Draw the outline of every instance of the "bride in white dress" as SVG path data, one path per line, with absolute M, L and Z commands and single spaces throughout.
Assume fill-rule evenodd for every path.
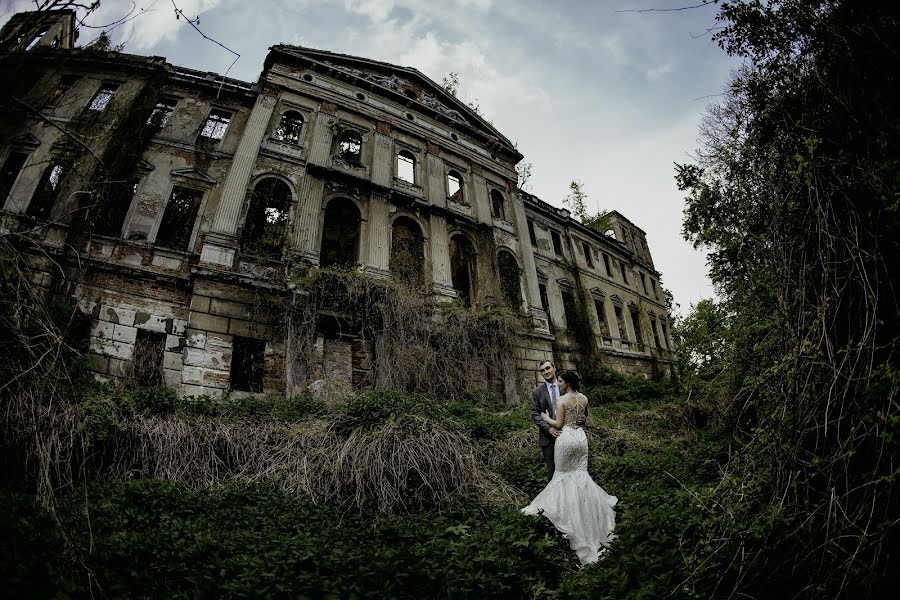
M 582 565 L 594 563 L 599 559 L 601 548 L 607 548 L 614 537 L 616 497 L 609 495 L 593 481 L 587 470 L 588 446 L 585 430 L 575 423 L 579 417 L 584 415 L 588 400 L 583 394 L 578 393 L 579 377 L 572 371 L 565 371 L 558 376 L 558 383 L 561 395 L 557 402 L 557 419 L 552 419 L 547 411 L 542 414 L 543 421 L 562 431 L 556 439 L 554 457 L 555 471 L 549 483 L 521 512 L 531 515 L 544 515 L 569 540 L 571 547 L 576 553 Z

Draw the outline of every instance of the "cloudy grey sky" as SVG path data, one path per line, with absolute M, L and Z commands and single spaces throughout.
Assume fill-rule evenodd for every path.
M 199 15 L 201 31 L 242 55 L 228 75 L 250 81 L 257 79 L 268 47 L 281 42 L 351 54 L 416 68 L 438 82 L 451 71 L 459 73 L 461 99 L 478 102 L 482 111 L 534 165 L 531 192 L 559 207 L 572 179 L 582 180 L 591 208 L 616 209 L 645 230 L 656 265 L 683 311 L 698 300 L 712 295 L 703 253 L 694 250 L 680 235 L 684 199 L 675 187 L 673 162 L 687 162 L 697 145 L 697 125 L 707 105 L 721 92 L 734 64 L 704 33 L 714 24 L 715 7 L 665 12 L 627 12 L 634 9 L 671 8 L 693 3 L 686 0 L 439 0 L 174 0 L 189 17 Z M 125 52 L 166 57 L 171 63 L 224 74 L 235 57 L 205 39 L 175 16 L 172 0 L 133 0 L 141 15 L 111 32 L 114 43 L 125 43 Z M 104 25 L 130 12 L 132 0 L 102 0 L 100 9 L 86 19 L 88 25 Z M 0 0 L 0 23 L 17 11 L 35 6 L 30 0 Z M 100 31 L 84 29 L 79 43 L 87 43 Z

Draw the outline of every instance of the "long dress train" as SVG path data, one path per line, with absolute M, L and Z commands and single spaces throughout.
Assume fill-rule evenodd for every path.
M 587 470 L 588 444 L 584 429 L 574 425 L 579 415 L 584 415 L 584 406 L 576 402 L 572 409 L 566 410 L 565 423 L 555 443 L 555 471 L 551 481 L 521 512 L 531 515 L 542 515 L 550 519 L 554 526 L 566 536 L 582 564 L 589 564 L 598 561 L 601 547 L 607 547 L 614 537 L 616 497 L 608 494 L 592 480 Z

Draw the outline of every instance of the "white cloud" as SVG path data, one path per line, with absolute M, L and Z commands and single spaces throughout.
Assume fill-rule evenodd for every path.
M 387 20 L 394 8 L 394 4 L 392 0 L 345 0 L 345 6 L 348 12 L 368 17 L 374 22 L 379 23 Z

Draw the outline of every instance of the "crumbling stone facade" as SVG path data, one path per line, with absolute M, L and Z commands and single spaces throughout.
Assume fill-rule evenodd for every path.
M 607 235 L 583 226 L 568 213 L 517 189 L 516 164 L 523 158 L 510 141 L 472 110 L 415 69 L 286 44 L 271 47 L 258 82 L 250 83 L 174 66 L 159 58 L 71 48 L 71 35 L 51 44 L 22 33 L 22 17 L 0 34 L 13 47 L 0 60 L 11 86 L 2 93 L 8 110 L 0 120 L 0 189 L 3 193 L 0 232 L 23 239 L 35 283 L 66 290 L 92 318 L 91 360 L 98 377 L 118 382 L 138 377 L 177 389 L 183 394 L 283 393 L 284 350 L 273 336 L 270 316 L 257 307 L 258 294 L 285 288 L 285 274 L 299 268 L 348 265 L 374 278 L 413 277 L 425 283 L 435 302 L 455 300 L 478 307 L 506 304 L 529 318 L 516 360 L 521 389 L 534 383 L 537 363 L 552 356 L 560 367 L 575 367 L 590 359 L 632 374 L 666 375 L 671 347 L 669 317 L 643 231 L 618 213 L 610 213 Z M 337 378 L 360 388 L 370 384 L 374 342 L 323 326 L 315 338 L 316 368 L 307 378 Z M 71 14 L 53 14 L 53 32 L 72 32 Z

